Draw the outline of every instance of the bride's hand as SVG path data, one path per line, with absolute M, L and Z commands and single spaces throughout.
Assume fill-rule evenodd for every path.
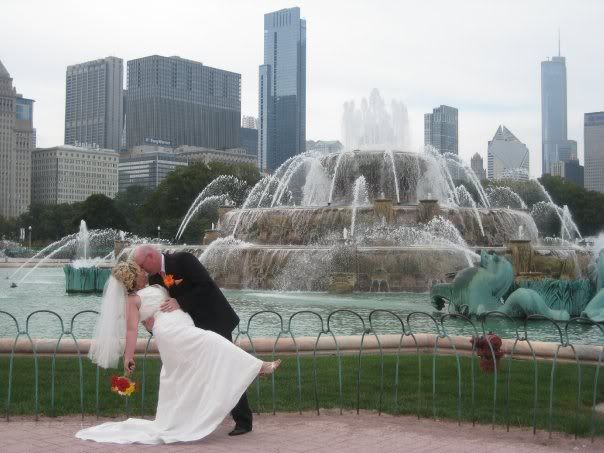
M 170 298 L 166 300 L 160 305 L 160 310 L 163 312 L 170 312 L 176 310 L 178 310 L 180 307 L 177 300 L 173 298 Z
M 135 371 L 135 361 L 133 357 L 124 357 L 124 371 L 126 375 L 128 375 Z

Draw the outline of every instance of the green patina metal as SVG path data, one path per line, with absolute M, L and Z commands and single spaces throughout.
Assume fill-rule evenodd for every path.
M 69 293 L 87 293 L 102 292 L 107 281 L 111 273 L 111 269 L 103 267 L 84 267 L 76 268 L 70 265 L 67 265 L 63 267 L 65 275 L 66 283 L 66 291 Z
M 494 254 L 489 254 L 483 251 L 479 267 L 466 268 L 459 272 L 451 283 L 437 284 L 431 288 L 431 304 L 441 311 L 447 300 L 458 313 L 469 315 L 480 315 L 486 312 L 499 312 L 514 318 L 526 318 L 536 314 L 555 320 L 565 321 L 570 319 L 571 315 L 580 316 L 589 298 L 589 282 L 581 280 L 575 281 L 553 280 L 521 283 L 519 288 L 514 290 L 502 303 L 504 297 L 514 285 L 514 273 L 511 263 L 504 257 Z M 604 303 L 604 294 L 601 297 Z
M 601 251 L 598 257 L 596 265 L 597 275 L 596 294 L 586 307 L 582 313 L 583 316 L 597 322 L 604 322 L 604 251 Z

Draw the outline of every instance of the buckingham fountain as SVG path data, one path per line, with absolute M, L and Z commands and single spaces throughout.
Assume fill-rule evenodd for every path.
M 507 187 L 495 187 L 485 191 L 472 171 L 454 155 L 443 155 L 431 149 L 421 153 L 374 149 L 366 149 L 327 154 L 310 151 L 291 158 L 274 173 L 242 193 L 242 184 L 221 180 L 196 199 L 179 230 L 181 235 L 191 217 L 203 206 L 211 203 L 218 207 L 219 218 L 216 227 L 205 233 L 202 247 L 179 246 L 195 253 L 222 287 L 237 289 L 324 291 L 335 293 L 368 292 L 426 292 L 444 288 L 465 269 L 477 269 L 488 266 L 489 256 L 496 253 L 507 264 L 505 282 L 491 298 L 497 304 L 514 289 L 523 288 L 511 301 L 549 292 L 548 300 L 556 297 L 577 300 L 567 311 L 574 316 L 579 316 L 594 293 L 591 283 L 585 277 L 594 260 L 591 250 L 577 245 L 579 234 L 567 209 L 556 206 L 538 181 L 532 182 L 536 191 L 543 191 L 543 200 L 529 208 L 518 194 Z M 433 293 L 434 306 L 441 309 L 445 301 L 460 312 L 475 314 L 498 307 L 493 305 L 473 311 L 450 295 Z M 557 239 L 543 237 L 537 224 L 552 223 L 560 227 Z M 517 302 L 508 314 L 520 315 Z M 457 185 L 452 174 L 465 180 L 465 184 Z M 536 309 L 523 314 L 538 314 Z

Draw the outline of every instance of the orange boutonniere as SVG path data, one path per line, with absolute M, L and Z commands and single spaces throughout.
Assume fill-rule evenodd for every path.
M 163 282 L 167 289 L 175 285 L 178 285 L 184 280 L 180 279 L 174 279 L 174 277 L 172 274 L 168 274 L 163 277 Z

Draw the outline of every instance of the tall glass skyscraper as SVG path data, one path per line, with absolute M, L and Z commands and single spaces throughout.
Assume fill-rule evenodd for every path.
M 561 160 L 567 160 L 572 152 L 572 144 L 567 143 L 567 87 L 565 57 L 556 56 L 549 60 L 541 62 L 541 96 L 542 118 L 542 174 L 551 173 L 551 164 Z
M 259 110 L 258 133 L 258 163 L 261 171 L 273 171 L 290 157 L 305 151 L 306 89 L 306 21 L 300 18 L 300 8 L 296 7 L 265 14 L 264 19 L 264 64 L 259 67 Z
M 458 111 L 456 108 L 444 105 L 442 105 L 437 108 L 434 108 L 432 113 L 424 114 L 424 144 L 434 146 L 441 153 L 449 153 L 458 154 Z

